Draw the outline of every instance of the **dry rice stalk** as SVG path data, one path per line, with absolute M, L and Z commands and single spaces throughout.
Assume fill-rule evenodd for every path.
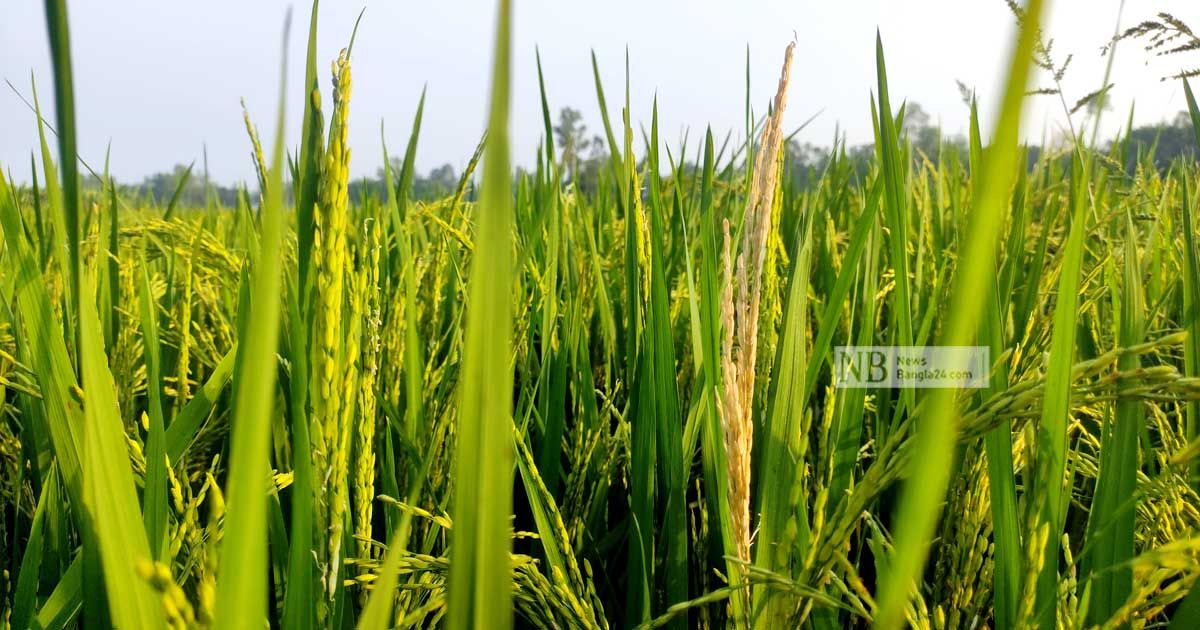
M 734 330 L 736 321 L 733 298 L 731 254 L 731 241 L 728 219 L 723 223 L 724 235 L 723 268 L 723 289 L 721 303 L 723 328 L 722 367 L 725 385 L 722 400 L 722 418 L 724 429 L 725 447 L 729 477 L 728 498 L 730 505 L 734 538 L 737 542 L 739 558 L 749 561 L 749 505 L 750 461 L 753 428 L 749 414 L 744 414 L 741 402 L 741 390 L 738 384 L 738 364 L 734 364 Z
M 750 516 L 749 512 L 750 460 L 753 438 L 753 403 L 762 271 L 766 255 L 782 139 L 782 123 L 794 46 L 794 42 L 788 45 L 770 117 L 759 139 L 760 149 L 755 159 L 752 185 L 747 200 L 740 252 L 735 267 L 731 264 L 732 247 L 728 221 L 724 223 L 724 244 L 722 310 L 723 330 L 722 367 L 724 378 L 722 409 L 727 463 L 730 481 L 729 494 L 734 532 L 740 559 L 750 560 Z M 735 303 L 733 275 L 736 270 L 737 290 Z

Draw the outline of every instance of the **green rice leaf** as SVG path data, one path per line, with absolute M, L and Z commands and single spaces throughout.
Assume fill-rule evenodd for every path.
M 178 178 L 175 188 L 164 212 L 163 217 L 164 220 L 169 220 L 173 217 L 181 195 L 190 179 L 195 162 L 193 160 Z
M 29 538 L 20 565 L 9 623 L 14 628 L 28 627 L 35 611 L 40 573 L 42 569 L 43 548 L 45 544 L 43 534 L 48 506 L 56 504 L 60 500 L 58 475 L 56 469 L 52 467 L 48 476 L 44 479 L 41 494 L 36 507 L 30 529 Z
M 145 488 L 143 494 L 143 515 L 150 548 L 154 558 L 159 558 L 166 538 L 167 516 L 167 464 L 165 427 L 160 360 L 160 348 L 158 332 L 158 315 L 151 290 L 148 267 L 142 257 L 138 298 L 147 377 L 147 388 L 149 428 L 147 442 Z
M 89 297 L 81 302 L 81 368 L 86 401 L 84 408 L 86 417 L 84 470 L 85 480 L 84 504 L 98 544 L 109 613 L 115 626 L 130 628 L 158 628 L 166 626 L 162 608 L 149 583 L 138 574 L 138 563 L 150 562 L 152 557 L 141 519 L 133 474 L 128 461 L 126 439 L 115 395 L 116 390 L 104 350 L 101 327 L 94 303 Z M 94 280 L 88 277 L 86 297 L 94 295 Z
M 82 574 L 83 558 L 80 554 L 71 563 L 69 567 L 61 576 L 56 586 L 39 611 L 36 620 L 36 627 L 45 628 L 66 628 L 79 613 L 82 606 L 83 595 Z
M 512 627 L 512 570 L 509 557 L 511 546 L 511 487 L 514 455 L 508 433 L 511 425 L 512 367 L 509 361 L 511 343 L 513 266 L 511 233 L 513 221 L 509 174 L 508 122 L 510 92 L 511 2 L 499 0 L 493 61 L 491 103 L 477 233 L 468 293 L 462 374 L 459 386 L 458 443 L 455 455 L 454 529 L 451 538 L 448 617 L 447 626 L 453 630 L 485 626 L 502 630 Z
M 1005 90 L 998 119 L 971 212 L 969 223 L 954 276 L 948 313 L 938 345 L 969 345 L 975 343 L 987 296 L 983 289 L 994 272 L 997 236 L 1016 172 L 1021 109 L 1028 82 L 1043 3 L 1039 0 L 1031 0 L 1011 55 Z M 950 478 L 958 429 L 956 391 L 936 388 L 925 402 L 920 414 L 913 451 L 921 455 L 910 462 L 895 519 L 895 548 L 879 587 L 879 604 L 875 619 L 877 627 L 887 629 L 899 627 L 903 620 L 903 611 L 924 565 Z M 1073 287 L 1060 287 L 1060 300 L 1068 292 L 1074 297 Z M 882 107 L 881 124 L 890 116 L 886 107 Z M 1059 310 L 1068 308 L 1060 303 Z
M 225 628 L 258 628 L 267 617 L 267 500 L 264 489 L 268 486 L 270 428 L 276 393 L 277 351 L 280 315 L 283 223 L 283 148 L 287 58 L 285 46 L 282 62 L 278 114 L 267 189 L 261 212 L 262 228 L 259 253 L 254 262 L 251 311 L 242 315 L 248 321 L 236 378 L 232 438 L 224 538 L 221 548 L 215 607 L 215 626 Z
M 60 163 L 62 170 L 62 212 L 65 219 L 67 258 L 70 264 L 65 273 L 67 278 L 71 303 L 78 305 L 80 298 L 79 274 L 80 269 L 79 241 L 82 235 L 80 231 L 80 196 L 76 147 L 76 132 L 72 67 L 67 9 L 65 0 L 45 0 L 45 11 L 54 71 L 56 115 Z

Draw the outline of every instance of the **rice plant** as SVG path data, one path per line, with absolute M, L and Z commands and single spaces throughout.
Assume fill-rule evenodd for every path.
M 67 3 L 47 0 L 56 121 L 43 120 L 33 85 L 40 145 L 26 185 L 0 175 L 0 558 L 0 625 L 13 628 L 792 627 L 1026 628 L 1200 627 L 1200 271 L 1195 218 L 1200 167 L 1184 159 L 1160 170 L 1153 154 L 1079 139 L 1030 160 L 1017 131 L 1035 67 L 1044 67 L 1040 0 L 1015 9 L 1020 17 L 993 128 L 982 130 L 972 99 L 966 151 L 947 143 L 931 158 L 906 137 L 880 34 L 873 101 L 874 155 L 860 172 L 841 143 L 805 182 L 791 176 L 782 116 L 803 93 L 792 89 L 793 46 L 785 47 L 774 99 L 746 105 L 746 141 L 660 142 L 657 101 L 647 129 L 634 129 L 629 88 L 611 102 L 592 59 L 607 156 L 593 186 L 582 186 L 573 154 L 555 145 L 550 116 L 554 92 L 538 71 L 545 137 L 535 156 L 513 156 L 509 149 L 512 1 L 497 2 L 487 133 L 452 192 L 430 200 L 413 194 L 424 95 L 396 170 L 382 145 L 383 190 L 350 195 L 354 34 L 335 60 L 316 58 L 317 3 L 308 21 L 304 85 L 281 84 L 276 118 L 263 135 L 248 113 L 244 122 L 258 190 L 242 189 L 233 203 L 186 204 L 177 191 L 165 203 L 123 193 L 106 172 L 82 187 L 75 124 Z M 986 346 L 991 375 L 982 389 L 847 388 L 838 381 L 835 346 Z M 302 128 L 286 128 L 284 103 L 304 103 Z M 1200 147 L 1200 110 L 1184 75 L 1181 79 Z

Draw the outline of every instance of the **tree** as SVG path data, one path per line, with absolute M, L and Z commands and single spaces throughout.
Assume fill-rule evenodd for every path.
M 1185 112 L 1179 112 L 1172 122 L 1141 126 L 1133 128 L 1127 139 L 1128 152 L 1125 157 L 1127 168 L 1133 169 L 1139 156 L 1148 155 L 1153 151 L 1153 162 L 1156 168 L 1165 172 L 1176 159 L 1194 160 L 1196 155 L 1195 142 L 1190 116 Z
M 579 155 L 588 149 L 592 142 L 586 137 L 587 128 L 582 122 L 582 113 L 570 107 L 563 107 L 560 111 L 558 124 L 553 129 L 558 144 L 562 151 L 562 162 L 567 169 L 569 181 L 577 181 Z
M 210 183 L 206 195 L 204 178 L 194 170 L 179 194 L 178 205 L 182 207 L 202 207 L 211 200 L 228 207 L 237 204 L 237 187 L 224 187 Z M 189 167 L 182 164 L 176 164 L 170 172 L 160 172 L 146 176 L 140 184 L 128 185 L 119 185 L 120 189 L 141 195 L 148 195 L 156 204 L 165 204 L 169 202 Z
M 414 170 L 408 196 L 416 200 L 434 200 L 450 195 L 457 189 L 459 177 L 451 164 L 447 163 L 433 169 L 428 176 L 423 176 Z M 351 182 L 349 193 L 353 199 L 362 194 L 364 186 L 368 193 L 382 198 L 385 193 L 386 172 L 381 166 L 373 179 L 368 177 Z M 391 157 L 389 163 L 394 187 L 399 187 L 404 162 L 398 157 Z
M 918 102 L 913 101 L 906 104 L 903 132 L 909 139 L 915 148 L 933 160 L 938 160 L 943 140 L 940 126 L 932 124 L 931 117 Z M 959 139 L 950 139 L 949 143 L 958 143 L 965 146 Z
M 930 116 L 918 102 L 907 102 L 905 106 L 905 113 L 903 131 L 911 135 L 919 133 L 930 126 Z
M 427 177 L 416 176 L 413 187 L 413 196 L 421 199 L 435 199 L 449 195 L 456 190 L 458 183 L 458 177 L 453 166 L 447 163 L 430 171 Z

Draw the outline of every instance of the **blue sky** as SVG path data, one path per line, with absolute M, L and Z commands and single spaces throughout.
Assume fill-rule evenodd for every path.
M 800 139 L 826 145 L 839 127 L 853 144 L 870 140 L 869 98 L 874 85 L 874 36 L 878 27 L 885 42 L 893 100 L 915 99 L 952 134 L 966 127 L 956 79 L 978 90 L 985 117 L 996 97 L 1014 25 L 1002 0 L 848 0 L 840 2 L 675 0 L 609 1 L 515 0 L 512 132 L 516 163 L 530 164 L 542 133 L 533 50 L 541 49 L 551 108 L 569 105 L 581 110 L 591 132 L 601 131 L 588 54 L 596 50 L 612 111 L 620 112 L 625 49 L 629 49 L 632 118 L 647 125 L 652 101 L 657 94 L 663 140 L 675 144 L 687 128 L 695 139 L 709 123 L 718 135 L 743 128 L 746 50 L 750 50 L 752 103 L 763 112 L 774 88 L 784 47 L 795 35 L 797 44 L 786 123 L 789 130 L 820 111 Z M 254 179 L 239 101 L 243 97 L 265 135 L 270 135 L 276 96 L 283 19 L 289 3 L 278 0 L 182 2 L 173 0 L 69 1 L 81 155 L 100 164 L 107 144 L 112 141 L 112 171 L 123 182 L 198 159 L 206 144 L 213 180 L 223 183 Z M 402 150 L 422 86 L 429 90 L 418 160 L 420 172 L 447 162 L 460 169 L 468 159 L 484 125 L 494 7 L 491 2 L 458 0 L 342 2 L 327 0 L 322 5 L 318 48 L 323 85 L 328 86 L 328 64 L 348 39 L 359 10 L 366 8 L 354 52 L 350 140 L 354 176 L 372 174 L 381 163 L 380 125 L 393 154 Z M 1115 28 L 1120 0 L 1061 0 L 1053 2 L 1048 27 L 1057 56 L 1076 55 L 1064 87 L 1071 100 L 1100 87 L 1105 61 L 1098 52 Z M 1135 95 L 1139 122 L 1168 120 L 1185 105 L 1177 83 L 1158 81 L 1183 63 L 1149 59 L 1137 44 L 1119 48 L 1114 74 L 1117 84 L 1104 129 L 1109 132 L 1123 123 Z M 49 55 L 41 1 L 9 0 L 0 24 L 0 73 L 27 94 L 30 71 L 36 74 L 44 107 L 52 100 Z M 0 86 L 0 166 L 27 181 L 29 154 L 38 144 L 33 116 L 6 86 Z M 1165 10 L 1200 26 L 1200 3 L 1183 0 L 1128 0 L 1122 22 L 1125 26 Z M 1060 134 L 1064 120 L 1060 103 L 1042 96 L 1030 102 L 1026 136 L 1035 141 Z M 298 2 L 290 43 L 290 87 L 300 88 L 308 6 Z M 296 88 L 288 94 L 289 146 L 297 143 L 301 104 Z

